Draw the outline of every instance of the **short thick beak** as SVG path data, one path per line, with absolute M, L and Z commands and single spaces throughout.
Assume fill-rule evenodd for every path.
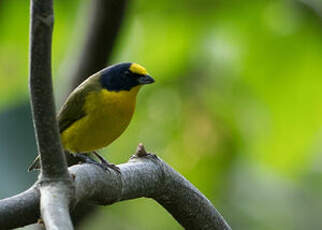
M 138 78 L 138 82 L 141 84 L 150 84 L 156 81 L 150 76 L 146 74 L 147 75 L 143 75 Z

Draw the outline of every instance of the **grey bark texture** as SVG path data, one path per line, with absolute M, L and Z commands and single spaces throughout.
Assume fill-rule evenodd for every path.
M 73 194 L 72 182 L 68 172 L 65 158 L 59 136 L 53 93 L 51 70 L 51 53 L 52 35 L 54 19 L 53 12 L 53 0 L 31 0 L 30 35 L 30 61 L 29 84 L 31 99 L 32 112 L 38 150 L 41 158 L 41 170 L 39 187 L 41 196 L 40 203 L 40 207 L 41 215 L 47 229 L 64 229 L 68 230 L 73 228 L 69 212 L 69 203 Z
M 95 165 L 83 164 L 70 167 L 69 170 L 73 176 L 75 189 L 73 200 L 74 205 L 81 201 L 93 202 L 99 205 L 108 205 L 119 201 L 144 197 L 153 199 L 163 206 L 185 229 L 205 229 L 226 230 L 231 229 L 224 219 L 207 198 L 195 187 L 181 175 L 159 158 L 154 155 L 146 154 L 142 145 L 139 145 L 136 155 L 131 158 L 128 162 L 118 166 L 122 173 L 118 173 L 112 170 L 105 171 Z M 37 184 L 30 189 L 19 195 L 0 201 L 0 225 L 5 229 L 18 227 L 36 222 L 39 217 L 38 211 L 40 195 Z M 15 210 L 9 213 L 6 210 Z
M 67 175 L 67 167 L 59 137 L 58 126 L 57 126 L 55 106 L 53 95 L 51 68 L 51 51 L 52 33 L 54 20 L 52 4 L 53 4 L 52 0 L 31 0 L 31 6 L 30 29 L 30 42 L 29 85 L 30 93 L 34 126 L 36 131 L 36 135 L 38 150 L 41 156 L 42 170 L 42 177 L 61 177 Z

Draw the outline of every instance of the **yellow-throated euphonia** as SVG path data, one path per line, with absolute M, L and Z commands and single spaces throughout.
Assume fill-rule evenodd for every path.
M 142 85 L 153 83 L 154 79 L 148 74 L 145 68 L 140 65 L 133 63 L 121 63 L 106 68 L 94 74 L 78 86 L 68 97 L 62 107 L 57 116 L 58 123 L 61 140 L 64 150 L 70 153 L 78 154 L 76 156 L 84 156 L 83 160 L 87 161 L 88 157 L 80 154 L 93 152 L 106 166 L 110 167 L 110 165 L 94 151 L 107 146 L 120 136 L 125 130 L 129 124 L 135 109 L 136 99 L 137 94 Z M 28 169 L 28 171 L 39 168 L 39 155 Z

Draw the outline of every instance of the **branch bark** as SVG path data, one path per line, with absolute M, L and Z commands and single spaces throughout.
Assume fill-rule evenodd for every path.
M 69 212 L 70 204 L 73 200 L 73 205 L 85 200 L 91 201 L 103 205 L 111 204 L 118 201 L 143 197 L 153 198 L 170 212 L 182 226 L 188 229 L 231 229 L 223 218 L 204 195 L 184 178 L 156 156 L 146 153 L 142 145 L 139 146 L 137 153 L 128 163 L 120 165 L 121 173 L 117 173 L 113 171 L 107 172 L 96 166 L 84 164 L 71 167 L 70 172 L 74 177 L 73 184 L 70 178 L 58 133 L 51 78 L 51 40 L 53 24 L 53 17 L 52 0 L 32 0 L 31 9 L 30 64 L 30 89 L 33 115 L 38 147 L 41 157 L 41 173 L 39 181 L 31 188 L 22 194 L 0 201 L 0 226 L 5 229 L 19 227 L 36 221 L 39 217 L 39 203 L 42 217 L 47 229 L 73 229 Z
M 53 178 L 65 176 L 67 175 L 67 167 L 59 137 L 53 93 L 51 70 L 51 50 L 52 34 L 54 18 L 53 15 L 52 0 L 32 0 L 31 5 L 30 38 L 30 73 L 29 84 L 34 125 L 36 132 L 37 144 L 40 155 L 41 155 L 42 171 L 43 176 Z
M 41 171 L 39 187 L 40 187 L 40 206 L 41 214 L 47 229 L 73 229 L 69 212 L 69 205 L 73 192 L 73 186 L 68 171 L 65 157 L 60 140 L 56 118 L 56 114 L 53 93 L 51 73 L 51 52 L 52 34 L 54 18 L 53 13 L 53 0 L 31 0 L 31 6 L 30 29 L 30 73 L 29 82 L 33 119 L 36 135 L 37 144 L 41 159 Z
M 69 168 L 71 174 L 74 175 L 75 195 L 74 194 L 75 203 L 86 200 L 101 205 L 108 205 L 119 201 L 143 197 L 152 198 L 168 210 L 177 221 L 186 229 L 207 229 L 226 230 L 231 229 L 224 219 L 207 198 L 195 187 L 181 175 L 159 158 L 154 155 L 146 155 L 143 146 L 139 146 L 137 154 L 124 164 L 118 165 L 121 171 L 120 174 L 113 171 L 107 172 L 96 166 L 87 164 L 76 165 Z M 7 228 L 14 228 L 35 222 L 39 216 L 38 208 L 40 195 L 36 185 L 22 194 L 0 201 L 0 226 Z M 15 210 L 9 213 L 6 210 Z
M 319 17 L 320 23 L 322 20 L 322 6 L 321 1 L 315 0 L 297 0 L 297 4 L 298 3 L 307 8 L 314 14 Z

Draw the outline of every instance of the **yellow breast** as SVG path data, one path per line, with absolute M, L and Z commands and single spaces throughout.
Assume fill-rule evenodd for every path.
M 91 92 L 87 97 L 85 101 L 84 109 L 87 115 L 75 122 L 61 134 L 62 142 L 65 149 L 69 151 L 77 153 L 93 151 L 104 147 L 108 145 L 121 135 L 127 127 L 131 119 L 135 109 L 136 96 L 141 86 L 137 86 L 128 91 L 111 92 L 105 89 L 96 92 Z

